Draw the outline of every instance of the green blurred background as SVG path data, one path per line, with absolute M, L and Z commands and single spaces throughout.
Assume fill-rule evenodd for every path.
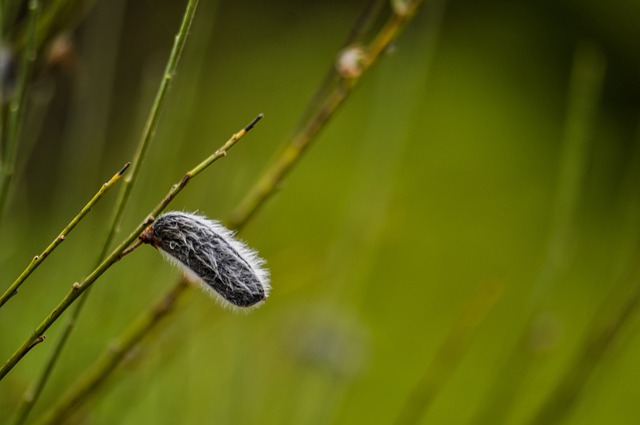
M 640 216 L 640 3 L 632 1 L 448 1 L 427 2 L 390 50 L 372 67 L 282 186 L 244 229 L 241 236 L 268 261 L 274 291 L 262 308 L 243 315 L 224 310 L 199 291 L 190 291 L 178 311 L 132 354 L 73 421 L 88 424 L 394 424 L 412 396 L 426 409 L 413 423 L 529 423 L 584 352 L 583 345 L 635 293 Z M 170 207 L 225 220 L 283 146 L 333 61 L 365 1 L 202 1 L 159 126 L 123 221 L 122 234 L 126 236 L 180 177 L 261 111 L 266 117 L 239 145 L 186 187 Z M 3 290 L 114 172 L 132 157 L 182 15 L 184 3 L 167 0 L 98 0 L 93 4 L 77 2 L 67 20 L 77 57 L 71 65 L 39 68 L 31 89 L 14 185 L 0 231 L 0 266 Z M 179 274 L 152 249 L 144 246 L 108 271 L 96 284 L 80 321 L 31 419 L 36 420 L 129 323 L 173 285 Z M 91 271 L 104 239 L 117 187 L 107 196 L 0 311 L 0 355 L 7 358 L 75 282 Z M 564 424 L 636 424 L 640 415 L 640 344 L 638 319 L 632 314 L 616 329 L 604 355 L 577 371 L 576 404 L 560 399 L 569 411 Z M 58 322 L 47 334 L 47 341 L 33 350 L 0 385 L 0 423 L 9 423 L 23 393 L 38 374 L 61 328 Z M 495 290 L 500 296 L 489 312 L 457 325 L 473 303 Z

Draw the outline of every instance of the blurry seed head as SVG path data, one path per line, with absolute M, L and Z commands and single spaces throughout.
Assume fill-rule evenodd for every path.
M 409 1 L 405 0 L 392 0 L 391 3 L 392 9 L 396 15 L 400 16 L 401 17 L 406 17 L 408 14 L 411 6 Z
M 257 253 L 235 238 L 234 234 L 216 221 L 194 214 L 174 211 L 166 213 L 157 218 L 140 236 L 141 240 L 159 249 L 163 256 L 180 268 L 188 278 L 200 284 L 203 289 L 226 306 L 249 307 L 259 304 L 267 298 L 270 289 L 268 270 L 263 267 L 264 261 L 258 257 Z
M 336 63 L 336 68 L 339 74 L 344 78 L 356 78 L 360 76 L 366 63 L 367 56 L 363 48 L 357 45 L 353 45 L 346 48 L 339 53 Z
M 79 58 L 75 43 L 71 33 L 67 32 L 64 32 L 59 34 L 49 42 L 46 48 L 44 59 L 46 65 L 53 68 L 58 68 L 66 72 L 72 71 L 77 65 Z

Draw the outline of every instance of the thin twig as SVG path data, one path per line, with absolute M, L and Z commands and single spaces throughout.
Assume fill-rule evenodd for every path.
M 137 321 L 117 340 L 109 344 L 109 350 L 82 378 L 74 383 L 62 398 L 45 416 L 39 423 L 43 424 L 60 424 L 81 405 L 84 398 L 94 392 L 96 388 L 102 385 L 108 376 L 133 349 L 135 345 L 132 341 L 140 342 L 151 330 L 155 326 L 172 311 L 181 295 L 185 292 L 189 285 L 187 279 L 183 278 L 176 285 L 155 304 L 154 308 L 150 310 Z
M 129 167 L 129 162 L 124 167 L 113 176 L 109 181 L 105 182 L 93 197 L 69 223 L 51 243 L 47 246 L 43 252 L 35 256 L 27 267 L 0 297 L 0 307 L 2 307 L 11 297 L 15 295 L 22 284 L 30 275 L 51 253 L 54 249 L 64 241 L 66 237 L 82 219 L 102 197 L 106 192 L 110 188 L 119 180 Z
M 157 92 L 135 152 L 132 162 L 131 171 L 124 182 L 115 205 L 109 230 L 96 264 L 100 263 L 107 255 L 119 230 L 123 214 L 128 203 L 133 186 L 136 181 L 154 135 L 161 112 L 165 103 L 166 95 L 177 69 L 198 4 L 198 0 L 190 0 L 187 4 L 180 27 L 177 33 Z M 81 314 L 90 294 L 88 290 L 76 304 L 62 330 L 59 338 L 47 361 L 35 386 L 23 400 L 17 422 L 19 424 L 25 421 L 47 382 Z M 127 254 L 123 253 L 120 258 Z
M 133 185 L 137 178 L 141 166 L 147 153 L 152 139 L 154 135 L 161 112 L 163 108 L 168 90 L 176 72 L 178 63 L 185 45 L 187 36 L 197 9 L 198 0 L 190 0 L 187 4 L 181 25 L 175 37 L 174 43 L 161 81 L 139 142 L 136 149 L 132 162 L 131 170 L 124 182 L 119 197 L 118 207 L 113 220 L 114 224 L 111 229 L 110 240 L 107 245 L 111 243 L 125 206 L 129 198 Z
M 12 178 L 13 178 L 17 154 L 17 148 L 20 135 L 20 129 L 21 121 L 25 107 L 27 86 L 33 64 L 36 54 L 36 30 L 39 11 L 39 0 L 30 0 L 28 8 L 29 10 L 29 19 L 28 30 L 25 48 L 22 58 L 15 91 L 11 100 L 8 111 L 2 167 L 0 174 L 0 219 L 2 218 Z
M 291 140 L 288 147 L 284 150 L 261 179 L 256 182 L 251 191 L 250 201 L 243 202 L 227 222 L 230 228 L 241 229 L 249 221 L 258 207 L 274 194 L 277 187 L 277 182 L 302 158 L 301 154 L 304 149 L 318 133 L 322 127 L 336 111 L 348 93 L 348 89 L 343 86 L 328 95 L 324 101 L 323 106 Z M 109 351 L 98 362 L 91 366 L 79 380 L 80 384 L 72 386 L 70 390 L 54 405 L 50 412 L 65 412 L 62 416 L 51 413 L 46 414 L 44 424 L 52 424 L 76 409 L 84 403 L 101 385 L 111 373 L 117 365 L 117 361 Z M 395 38 L 404 25 L 415 13 L 421 1 L 412 2 L 408 15 L 401 19 L 393 17 L 381 31 L 385 36 L 378 35 L 374 44 L 382 43 L 386 46 L 389 42 Z M 132 347 L 141 342 L 142 337 L 149 335 L 160 322 L 151 320 L 147 321 L 142 320 L 137 323 L 145 323 L 145 328 L 135 332 L 128 332 L 118 340 L 120 345 L 119 349 L 129 352 Z M 163 297 L 161 304 L 165 307 L 164 300 L 171 299 L 174 304 L 185 291 L 179 290 L 183 285 L 182 279 L 169 290 L 169 294 L 176 293 L 177 297 Z M 367 68 L 371 65 L 384 47 L 377 47 L 373 50 L 377 52 L 373 59 L 369 57 Z M 150 317 L 152 312 L 158 309 L 161 305 L 152 305 L 150 309 L 144 313 L 142 317 Z M 276 183 L 265 184 L 266 179 L 278 177 Z M 354 82 L 346 83 L 347 87 Z M 246 204 L 251 203 L 250 208 Z
M 292 136 L 284 151 L 266 171 L 245 197 L 236 210 L 232 214 L 228 224 L 232 227 L 238 229 L 252 216 L 270 195 L 281 183 L 288 173 L 328 121 L 336 112 L 363 75 L 378 58 L 382 52 L 398 35 L 405 25 L 414 15 L 419 7 L 423 2 L 419 0 L 407 4 L 407 9 L 402 15 L 394 13 L 376 36 L 365 53 L 365 58 L 358 76 L 351 78 L 343 78 L 338 87 L 328 94 L 318 111 Z
M 119 259 L 120 260 L 126 256 L 127 255 L 128 255 L 140 246 L 141 246 L 143 242 L 140 240 L 136 240 L 133 244 L 126 249 L 120 254 Z
M 341 50 L 347 48 L 348 46 L 362 43 L 365 36 L 379 16 L 388 0 L 369 0 L 353 24 L 348 35 L 342 44 Z M 314 94 L 300 118 L 293 132 L 298 132 L 310 121 L 311 117 L 317 114 L 320 107 L 327 95 L 331 90 L 334 85 L 340 81 L 340 76 L 336 69 L 336 65 L 332 63 L 323 80 Z
M 586 338 L 574 358 L 563 372 L 561 378 L 528 423 L 532 425 L 550 425 L 562 422 L 567 417 L 578 401 L 589 379 L 596 368 L 600 364 L 627 324 L 637 313 L 640 302 L 640 278 L 636 272 L 632 289 L 623 300 L 616 310 L 602 318 L 597 315 L 598 320 L 593 324 Z
M 29 351 L 37 345 L 41 343 L 46 339 L 45 335 L 41 335 L 39 336 L 33 340 L 31 342 L 27 349 L 27 351 Z
M 165 209 L 169 204 L 184 188 L 192 178 L 196 176 L 218 159 L 225 156 L 228 150 L 236 144 L 263 116 L 259 114 L 249 125 L 233 135 L 223 146 L 191 170 L 187 172 L 180 182 L 173 185 L 167 194 L 161 201 L 137 227 L 130 233 L 128 237 L 113 250 L 110 255 L 82 281 L 73 285 L 70 291 L 47 317 L 38 325 L 34 331 L 6 362 L 0 369 L 0 379 L 4 378 L 11 369 L 25 356 L 34 340 L 41 336 L 75 301 L 85 291 L 112 265 L 117 262 L 122 252 L 131 245 L 145 228 L 154 221 L 155 217 Z
M 92 7 L 96 0 L 51 0 L 43 3 L 43 8 L 41 16 L 38 21 L 37 36 L 36 42 L 39 52 L 45 43 L 58 31 L 63 28 L 69 31 L 73 31 L 74 26 L 77 26 L 82 16 L 86 16 L 92 9 Z M 24 32 L 19 30 L 17 36 L 19 44 L 24 44 Z

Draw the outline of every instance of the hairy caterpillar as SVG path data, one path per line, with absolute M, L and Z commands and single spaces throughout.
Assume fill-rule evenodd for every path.
M 258 257 L 257 253 L 235 238 L 234 234 L 216 221 L 194 214 L 174 211 L 166 213 L 157 218 L 139 237 L 141 241 L 155 247 L 171 262 L 175 264 L 191 279 L 199 283 L 202 288 L 223 303 L 238 307 L 249 307 L 266 300 L 270 288 L 268 270 L 263 267 L 264 260 Z

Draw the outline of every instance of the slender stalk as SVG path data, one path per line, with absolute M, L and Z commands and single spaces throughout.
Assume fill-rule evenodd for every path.
M 33 388 L 30 389 L 24 394 L 22 402 L 18 410 L 15 423 L 17 425 L 21 425 L 25 423 L 32 409 L 42 392 L 55 366 L 56 362 L 55 360 L 46 363 L 45 368 L 40 375 Z M 55 354 L 50 358 L 57 359 L 59 356 L 62 348 L 71 334 L 70 332 L 64 332 L 58 342 L 53 352 Z M 142 241 L 137 241 L 120 254 L 119 259 L 121 259 L 132 252 L 142 244 Z M 40 342 L 44 340 L 44 334 L 38 341 Z M 86 297 L 81 298 L 82 302 Z
M 174 43 L 159 87 L 144 128 L 143 132 L 132 161 L 131 171 L 125 180 L 119 195 L 119 200 L 114 217 L 107 245 L 111 243 L 115 234 L 124 209 L 127 203 L 134 183 L 137 178 L 141 165 L 145 158 L 156 129 L 160 114 L 165 103 L 166 94 L 175 75 L 178 63 L 185 45 L 187 36 L 197 9 L 198 0 L 189 0 L 185 10 L 181 25 L 175 37 Z
M 142 231 L 155 220 L 156 216 L 164 210 L 169 204 L 184 188 L 191 180 L 214 162 L 226 155 L 228 150 L 236 144 L 263 116 L 261 114 L 246 127 L 233 135 L 225 144 L 206 159 L 185 174 L 181 181 L 173 185 L 167 194 L 156 207 L 152 209 L 147 218 L 140 223 L 83 281 L 74 283 L 70 291 L 59 303 L 54 309 L 36 328 L 33 332 L 5 363 L 0 369 L 0 379 L 4 378 L 7 374 L 28 352 L 34 341 L 41 337 L 49 328 L 75 301 L 84 292 L 110 267 L 119 260 L 121 255 L 137 238 Z
M 407 5 L 407 10 L 402 14 L 394 13 L 374 39 L 365 53 L 365 57 L 360 74 L 352 78 L 343 78 L 340 85 L 329 93 L 318 110 L 291 138 L 284 151 L 277 159 L 265 172 L 232 214 L 228 224 L 234 228 L 239 228 L 254 214 L 267 198 L 283 180 L 321 130 L 344 102 L 361 77 L 376 61 L 382 52 L 398 35 L 408 20 L 413 17 L 422 1 L 417 0 Z
M 115 174 L 109 181 L 105 182 L 93 197 L 49 245 L 40 254 L 35 256 L 27 267 L 0 297 L 0 308 L 13 296 L 17 293 L 19 288 L 22 284 L 31 274 L 51 253 L 54 249 L 64 241 L 66 237 L 83 218 L 112 186 L 119 180 L 129 167 L 129 162 L 122 169 Z
M 119 259 L 121 259 L 128 255 L 143 244 L 142 240 L 136 240 L 133 244 L 126 249 L 120 254 Z
M 164 106 L 167 92 L 175 75 L 198 4 L 198 0 L 189 0 L 185 9 L 181 24 L 176 35 L 164 72 L 132 161 L 131 171 L 125 180 L 114 208 L 110 227 L 101 252 L 97 260 L 98 264 L 106 257 L 118 232 L 123 214 L 130 198 L 131 191 L 136 180 L 154 135 L 161 112 Z M 62 330 L 60 336 L 45 365 L 34 387 L 25 396 L 19 412 L 17 423 L 24 423 L 33 406 L 37 401 L 53 370 L 86 304 L 90 290 L 76 304 Z M 125 251 L 119 256 L 121 258 L 131 251 Z
M 278 183 L 290 169 L 294 167 L 302 157 L 303 151 L 336 111 L 346 97 L 355 81 L 345 81 L 342 86 L 329 94 L 324 100 L 321 107 L 294 136 L 287 147 L 262 177 L 254 185 L 249 194 L 226 223 L 229 227 L 240 229 L 249 221 L 257 209 L 276 191 Z M 113 371 L 122 357 L 154 329 L 161 322 L 157 320 L 141 320 L 131 330 L 126 332 L 118 341 L 118 350 L 114 353 L 111 349 L 78 380 L 79 384 L 73 385 L 68 392 L 63 395 L 46 415 L 43 424 L 52 424 L 57 423 L 84 403 L 106 380 Z M 396 37 L 405 24 L 415 13 L 422 1 L 414 1 L 408 13 L 404 18 L 393 17 L 381 31 L 385 36 L 378 35 L 373 44 L 385 44 L 371 49 L 376 52 L 375 56 L 370 55 L 366 68 L 372 64 L 386 45 Z M 142 317 L 153 317 L 153 312 L 160 308 L 172 308 L 178 301 L 186 288 L 181 278 L 169 291 L 159 304 L 153 305 Z M 171 304 L 167 305 L 165 300 L 171 300 Z
M 625 271 L 621 273 L 623 284 L 615 290 L 612 300 L 603 305 L 588 329 L 584 340 L 565 369 L 557 383 L 530 420 L 529 424 L 549 424 L 560 423 L 567 418 L 580 398 L 597 366 L 601 364 L 627 324 L 636 319 L 640 303 L 640 269 L 637 265 L 640 254 L 637 229 L 638 221 L 638 200 L 636 196 L 639 173 L 639 145 L 636 143 L 628 169 L 629 171 L 622 183 L 621 200 L 625 200 L 628 204 L 619 222 L 622 228 L 630 233 L 624 235 L 619 253 L 616 257 L 621 258 L 620 267 Z M 640 143 L 640 125 L 635 140 Z
M 38 424 L 60 424 L 80 406 L 85 398 L 93 394 L 96 389 L 102 385 L 110 374 L 131 351 L 135 345 L 131 341 L 140 341 L 149 333 L 149 329 L 161 322 L 174 308 L 178 300 L 189 286 L 188 281 L 183 278 L 166 294 L 147 312 L 138 320 L 117 340 L 110 343 L 108 352 L 79 380 L 71 386 L 61 401 L 54 406 Z
M 4 107 L 5 102 L 4 100 L 6 95 L 5 90 L 5 75 L 0 74 L 0 173 L 2 170 L 2 164 L 4 161 L 4 151 L 3 153 L 4 139 L 5 118 Z M 8 62 L 10 59 L 10 51 L 3 41 L 7 39 L 5 32 L 5 23 L 7 19 L 7 6 L 4 0 L 0 0 L 0 61 L 6 60 Z M 0 67 L 6 68 L 6 64 L 0 64 Z
M 477 424 L 500 424 L 506 422 L 509 412 L 521 390 L 534 359 L 531 343 L 531 335 L 535 328 L 538 316 L 542 311 L 544 298 L 565 268 L 570 244 L 573 221 L 577 210 L 581 186 L 584 181 L 590 145 L 590 133 L 596 117 L 596 112 L 605 69 L 605 60 L 600 51 L 588 44 L 579 44 L 575 50 L 571 75 L 566 119 L 559 165 L 558 178 L 545 260 L 534 283 L 531 305 L 526 313 L 524 328 L 515 346 L 496 373 L 496 378 L 480 411 L 472 421 Z
M 528 423 L 532 425 L 550 425 L 562 422 L 567 417 L 578 401 L 588 381 L 595 369 L 601 362 L 617 339 L 627 323 L 636 316 L 640 302 L 640 277 L 634 276 L 635 284 L 632 290 L 615 311 L 606 317 L 601 319 L 591 327 L 586 339 L 568 366 L 563 372 L 562 376 L 554 388 L 548 395 L 540 407 Z
M 0 174 L 0 220 L 3 214 L 11 181 L 13 177 L 17 154 L 17 147 L 20 136 L 20 126 L 26 99 L 26 90 L 33 63 L 36 55 L 36 33 L 37 21 L 40 7 L 38 0 L 30 0 L 28 8 L 29 10 L 29 20 L 27 38 L 18 76 L 15 91 L 9 105 L 6 129 L 2 168 Z
M 486 285 L 481 287 L 464 308 L 454 324 L 447 337 L 438 350 L 434 358 L 425 373 L 409 395 L 401 412 L 395 423 L 399 425 L 408 425 L 420 423 L 424 413 L 460 363 L 463 356 L 467 351 L 473 336 L 477 329 L 499 298 L 501 289 L 494 285 Z
M 43 3 L 43 9 L 41 17 L 38 21 L 37 35 L 37 48 L 41 49 L 46 41 L 54 34 L 62 28 L 69 29 L 71 22 L 70 16 L 75 13 L 85 14 L 91 9 L 91 5 L 95 0 L 51 0 Z M 25 38 L 22 32 L 17 35 L 19 42 Z
M 369 0 L 352 26 L 348 35 L 342 45 L 342 50 L 351 45 L 360 44 L 380 14 L 388 0 Z M 312 116 L 318 113 L 318 110 L 328 93 L 340 78 L 336 68 L 335 63 L 331 65 L 325 76 L 299 120 L 298 125 L 294 131 L 298 131 L 305 126 Z
M 384 7 L 389 2 L 386 0 L 369 0 L 354 23 L 347 38 L 343 43 L 343 48 L 353 43 L 360 43 L 371 29 Z

